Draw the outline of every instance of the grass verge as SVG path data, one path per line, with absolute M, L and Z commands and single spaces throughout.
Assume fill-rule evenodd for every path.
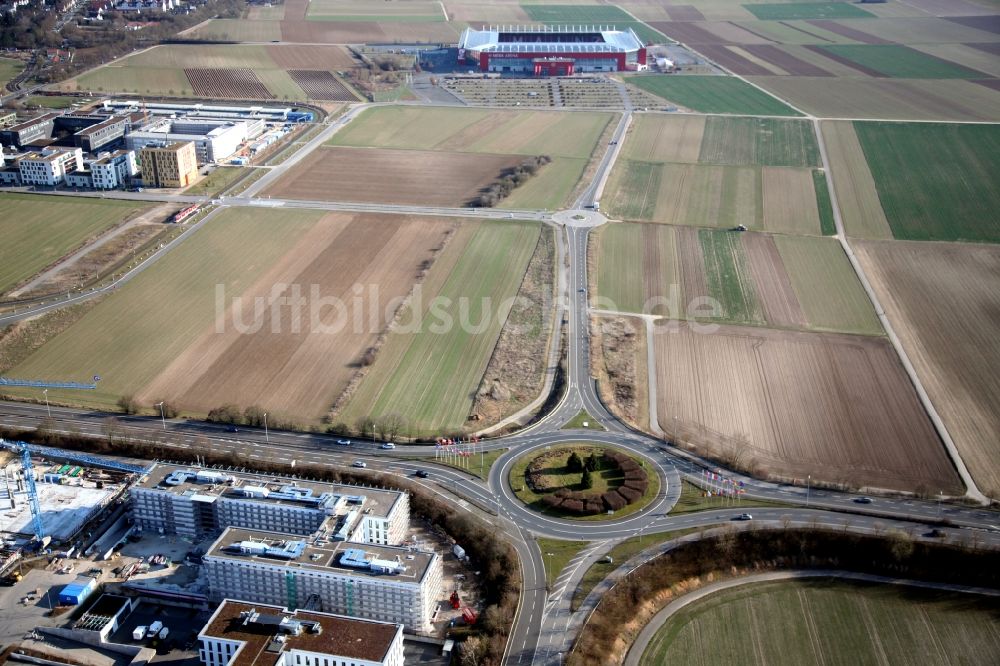
M 605 431 L 605 428 L 585 410 L 582 410 L 561 428 L 562 430 L 571 429 L 585 429 Z
M 540 538 L 536 540 L 544 561 L 546 576 L 546 586 L 551 587 L 570 561 L 584 548 L 589 544 L 585 541 L 569 541 L 558 539 Z

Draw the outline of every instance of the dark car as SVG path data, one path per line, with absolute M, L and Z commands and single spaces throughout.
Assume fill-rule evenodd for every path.
M 860 497 L 853 500 L 857 503 L 862 504 L 871 504 L 875 501 L 872 498 L 868 497 Z
M 428 478 L 428 474 L 426 471 L 422 470 L 417 470 L 414 474 L 416 477 L 421 478 Z
M 227 427 L 227 431 L 231 433 L 235 433 L 238 432 L 238 427 L 234 425 L 231 425 Z

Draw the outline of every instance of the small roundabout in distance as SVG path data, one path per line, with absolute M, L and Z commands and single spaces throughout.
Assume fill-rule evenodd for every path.
M 584 533 L 646 514 L 647 510 L 665 500 L 667 478 L 655 461 L 630 449 L 590 438 L 585 433 L 542 444 L 514 450 L 499 467 L 497 480 L 509 506 L 514 506 L 547 522 L 576 523 Z

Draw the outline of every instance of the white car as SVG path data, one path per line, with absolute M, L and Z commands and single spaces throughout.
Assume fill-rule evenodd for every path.
M 392 450 L 390 449 L 395 449 L 395 445 L 394 443 L 390 443 L 386 442 L 388 443 L 383 443 L 380 448 L 383 449 Z
M 736 520 L 745 521 L 749 521 L 753 519 L 752 515 L 748 513 L 742 513 L 736 517 Z
M 361 460 L 357 460 L 352 463 L 353 467 L 362 468 L 366 468 L 367 466 L 366 462 L 365 462 Z
M 350 446 L 352 445 L 352 441 L 348 439 L 340 439 L 335 442 L 339 445 L 346 446 Z

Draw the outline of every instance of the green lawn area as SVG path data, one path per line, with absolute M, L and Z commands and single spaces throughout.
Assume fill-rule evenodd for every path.
M 434 436 L 461 431 L 466 425 L 474 397 L 505 320 L 498 313 L 498 305 L 518 292 L 528 263 L 537 245 L 541 224 L 505 221 L 501 223 L 469 223 L 455 235 L 468 234 L 463 238 L 452 238 L 442 256 L 438 258 L 424 283 L 421 330 L 392 332 L 364 380 L 346 406 L 340 418 L 352 423 L 362 416 L 376 416 L 390 413 L 402 415 L 414 435 Z
M 836 234 L 836 227 L 828 185 L 824 171 L 817 169 L 813 171 L 814 184 L 816 195 L 822 235 L 831 236 Z
M 877 18 L 874 14 L 866 11 L 849 2 L 791 2 L 787 3 L 759 4 L 746 4 L 741 6 L 761 20 L 773 20 L 777 21 L 813 19 Z
M 98 373 L 102 378 L 97 391 L 50 391 L 49 398 L 55 402 L 113 408 L 119 396 L 140 391 L 216 319 L 216 285 L 224 285 L 226 294 L 240 294 L 285 253 L 301 235 L 319 220 L 323 212 L 305 211 L 277 211 L 235 207 L 220 214 L 173 251 L 88 311 L 86 315 L 10 371 L 11 376 L 45 379 L 82 380 Z M 56 198 L 47 198 L 50 219 L 73 219 L 79 212 L 51 215 L 51 206 L 59 204 Z M 84 205 L 76 202 L 77 212 Z
M 463 470 L 484 480 L 489 478 L 490 470 L 492 466 L 500 456 L 506 453 L 510 449 L 497 449 L 475 454 L 466 459 L 468 463 L 463 463 L 453 462 L 449 459 L 439 458 L 432 459 L 426 456 L 409 456 L 403 458 L 411 460 L 429 461 L 433 460 L 437 464 Z
M 572 559 L 584 548 L 589 544 L 585 541 L 569 541 L 558 539 L 540 538 L 536 540 L 542 555 L 546 573 L 546 586 L 551 586 Z
M 518 498 L 533 510 L 546 515 L 568 519 L 586 521 L 617 520 L 641 510 L 651 502 L 660 491 L 659 476 L 648 469 L 642 459 L 628 454 L 636 463 L 646 468 L 648 483 L 647 490 L 639 499 L 610 515 L 605 512 L 594 515 L 581 515 L 548 506 L 542 499 L 548 492 L 537 493 L 528 486 L 525 480 L 527 468 L 536 457 L 551 452 L 543 450 L 530 452 L 519 458 L 512 464 L 508 476 L 508 484 Z M 574 450 L 584 459 L 594 451 L 600 457 L 602 449 L 628 453 L 614 447 L 579 444 L 562 444 L 551 450 L 557 454 L 548 463 L 545 474 L 554 492 L 563 487 L 571 491 L 598 494 L 620 487 L 625 480 L 621 469 L 603 467 L 592 473 L 592 488 L 584 490 L 581 485 L 582 473 L 566 470 L 566 461 Z
M 587 410 L 581 410 L 577 415 L 563 426 L 562 429 L 587 429 L 604 431 L 607 429 L 585 411 Z
M 38 106 L 53 109 L 66 109 L 70 107 L 75 103 L 82 103 L 90 98 L 81 98 L 69 96 L 56 96 L 42 95 L 28 97 L 25 101 L 26 106 Z
M 564 207 L 575 186 L 582 176 L 588 162 L 586 158 L 555 157 L 552 162 L 542 167 L 535 176 L 517 188 L 506 198 L 499 203 L 498 208 L 521 209 L 545 209 L 552 210 Z
M 731 508 L 735 510 L 756 507 L 781 507 L 789 505 L 777 502 L 741 498 L 737 499 L 723 497 L 715 495 L 707 496 L 703 489 L 685 480 L 682 484 L 681 495 L 677 503 L 670 511 L 670 515 L 677 515 L 724 508 Z
M 763 310 L 757 296 L 747 259 L 740 235 L 732 232 L 707 229 L 699 229 L 699 239 L 704 258 L 705 272 L 711 297 L 717 300 L 721 306 L 720 319 L 739 323 L 764 324 Z
M 659 630 L 641 658 L 644 664 L 686 663 L 698 666 L 725 662 L 752 665 L 815 664 L 819 663 L 862 664 L 994 663 L 1000 652 L 1000 599 L 893 585 L 879 585 L 822 579 L 750 584 L 712 594 L 683 608 Z
M 184 194 L 209 196 L 214 197 L 234 183 L 240 176 L 250 176 L 250 170 L 242 167 L 218 167 L 207 176 L 186 190 Z
M 995 242 L 1000 242 L 1000 177 L 1000 126 L 918 123 L 855 122 L 854 126 L 873 177 L 880 201 L 895 239 Z
M 522 3 L 522 7 L 533 21 L 549 24 L 590 25 L 611 25 L 620 30 L 631 28 L 643 42 L 668 43 L 673 41 L 644 23 L 636 20 L 633 16 L 614 5 L 558 5 L 526 4 Z
M 837 45 L 822 45 L 822 49 L 893 78 L 932 79 L 967 79 L 984 78 L 982 73 L 902 45 L 894 44 L 841 44 Z
M 3 193 L 0 197 L 0 239 L 0 293 L 4 293 L 78 247 L 88 239 L 149 207 L 143 203 L 105 199 L 33 195 L 29 194 Z
M 23 65 L 20 60 L 5 58 L 0 58 L 0 87 L 1 87 L 20 73 L 23 69 Z
M 639 75 L 625 78 L 627 82 L 674 103 L 701 112 L 708 113 L 791 116 L 800 116 L 801 114 L 774 97 L 735 77 L 700 75 Z

